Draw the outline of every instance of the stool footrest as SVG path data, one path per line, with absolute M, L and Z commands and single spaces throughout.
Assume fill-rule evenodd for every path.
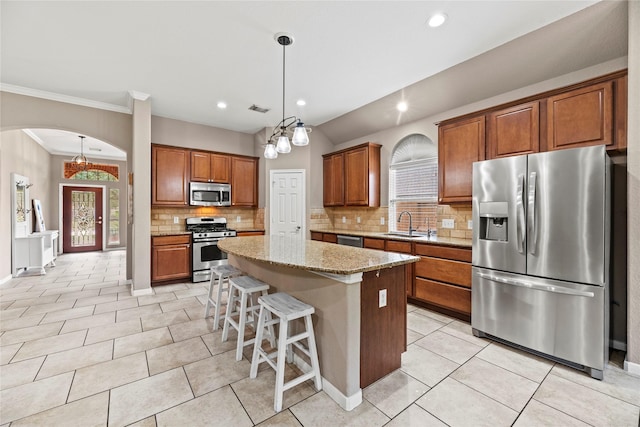
M 315 376 L 315 372 L 312 370 L 307 373 L 301 375 L 290 381 L 283 384 L 283 391 L 285 391 L 289 389 L 294 387 L 299 384 L 310 379 L 313 379 Z

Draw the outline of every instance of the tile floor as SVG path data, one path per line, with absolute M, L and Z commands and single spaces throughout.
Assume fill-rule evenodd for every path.
M 364 402 L 350 413 L 342 410 L 323 392 L 317 392 L 306 382 L 285 393 L 284 410 L 276 415 L 273 411 L 274 372 L 265 367 L 254 381 L 248 378 L 250 363 L 246 356 L 240 363 L 234 360 L 234 341 L 221 343 L 221 330 L 213 332 L 211 318 L 202 318 L 207 284 L 186 283 L 153 288 L 155 294 L 133 298 L 124 280 L 125 254 L 121 251 L 99 253 L 62 255 L 46 275 L 13 279 L 0 287 L 0 426 L 127 426 L 255 426 L 444 426 L 530 426 L 549 425 L 638 426 L 640 410 L 640 379 L 621 371 L 619 355 L 611 359 L 603 381 L 594 380 L 579 372 L 471 335 L 470 324 L 412 306 L 408 307 L 408 351 L 403 355 L 402 368 L 363 390 Z

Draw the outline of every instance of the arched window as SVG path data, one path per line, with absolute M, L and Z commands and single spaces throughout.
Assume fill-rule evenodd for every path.
M 64 162 L 64 178 L 78 180 L 101 181 L 119 181 L 119 165 L 105 164 L 91 163 L 86 170 L 77 168 L 79 167 L 73 162 Z
M 397 222 L 400 212 L 407 211 L 411 213 L 413 230 L 426 235 L 430 230 L 434 236 L 437 228 L 438 167 L 438 160 L 437 145 L 423 134 L 412 134 L 399 141 L 392 152 L 389 169 L 389 231 L 408 231 L 409 223 L 408 218 L 404 218 L 400 223 Z

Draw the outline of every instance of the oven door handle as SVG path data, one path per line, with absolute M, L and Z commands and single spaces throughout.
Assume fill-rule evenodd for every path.
M 195 239 L 193 243 L 195 244 L 200 243 L 216 243 L 223 239 L 217 238 L 208 238 L 206 239 Z

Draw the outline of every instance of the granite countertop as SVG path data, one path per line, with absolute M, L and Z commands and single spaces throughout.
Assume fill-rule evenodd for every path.
M 190 235 L 193 233 L 189 231 L 161 231 L 159 232 L 151 232 L 151 237 L 171 236 L 174 235 Z
M 445 246 L 455 246 L 469 248 L 472 246 L 472 241 L 468 239 L 445 237 L 428 237 L 424 236 L 418 237 L 408 237 L 395 235 L 379 232 L 370 232 L 354 230 L 330 229 L 311 229 L 310 232 L 318 232 L 329 233 L 352 236 L 356 236 L 391 240 L 406 241 L 420 243 L 424 243 Z
M 220 241 L 218 247 L 229 254 L 252 260 L 260 261 L 309 271 L 342 275 L 347 275 L 377 270 L 412 263 L 418 261 L 419 257 L 403 254 L 367 249 L 356 248 L 328 243 L 295 238 L 262 236 L 251 236 L 239 238 L 227 238 Z

